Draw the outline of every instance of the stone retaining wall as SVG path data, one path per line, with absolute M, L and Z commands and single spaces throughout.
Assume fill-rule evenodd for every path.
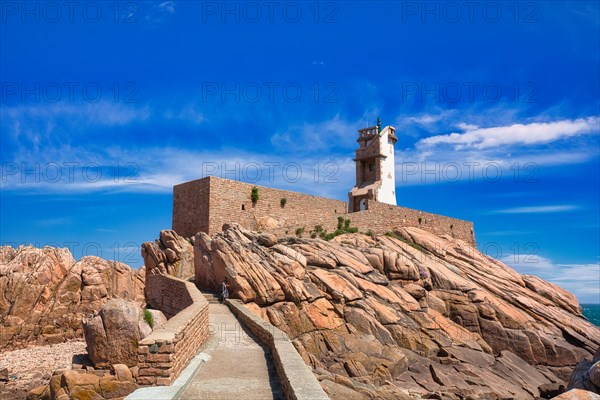
M 440 236 L 446 234 L 456 238 L 464 240 L 475 246 L 474 227 L 472 222 L 403 207 L 390 205 L 374 201 L 367 201 L 368 210 L 348 214 L 347 218 L 351 219 L 351 226 L 358 227 L 360 231 L 366 232 L 370 229 L 373 233 L 380 234 L 384 234 L 398 227 L 416 227 Z
M 151 305 L 159 309 L 167 316 L 173 315 L 166 323 L 140 342 L 138 348 L 138 362 L 139 369 L 137 381 L 139 385 L 170 385 L 198 352 L 207 340 L 209 324 L 208 314 L 209 310 L 208 302 L 192 283 L 168 275 L 148 274 L 146 280 L 146 289 L 149 296 L 148 300 Z
M 226 303 L 236 317 L 265 345 L 271 350 L 280 384 L 287 400 L 328 400 L 329 398 L 310 369 L 302 359 L 285 333 L 251 312 L 238 300 L 227 299 Z
M 330 232 L 336 229 L 338 216 L 351 219 L 353 226 L 364 232 L 369 230 L 377 234 L 382 234 L 400 227 L 415 226 L 438 235 L 447 234 L 475 245 L 475 240 L 472 222 L 421 211 L 404 207 L 390 205 L 369 200 L 366 211 L 348 213 L 347 202 L 295 192 L 257 186 L 259 198 L 255 205 L 251 200 L 252 184 L 214 177 L 207 177 L 202 179 L 181 184 L 174 186 L 173 221 L 173 230 L 185 237 L 192 237 L 200 230 L 210 235 L 220 232 L 225 223 L 238 223 L 248 230 L 269 232 L 279 235 L 294 235 L 297 228 L 304 228 L 305 236 L 318 225 Z M 285 206 L 281 206 L 281 199 L 286 199 Z
M 165 275 L 148 271 L 145 284 L 145 293 L 146 301 L 150 306 L 163 312 L 167 318 L 171 318 L 193 304 L 199 296 L 203 298 L 193 283 L 182 280 L 169 275 Z M 198 291 L 198 297 L 194 294 Z

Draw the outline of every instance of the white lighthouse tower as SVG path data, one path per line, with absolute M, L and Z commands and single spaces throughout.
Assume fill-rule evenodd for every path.
M 358 130 L 359 136 L 357 140 L 359 144 L 354 161 L 356 162 L 356 184 L 349 194 L 349 212 L 361 211 L 367 209 L 369 201 L 376 201 L 396 206 L 395 170 L 394 157 L 394 147 L 397 140 L 395 133 L 395 128 L 391 126 L 381 127 L 381 119 L 378 118 L 378 125 Z

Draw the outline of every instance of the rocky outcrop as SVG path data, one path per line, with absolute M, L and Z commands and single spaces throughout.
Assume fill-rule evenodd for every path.
M 122 399 L 138 388 L 131 370 L 122 364 L 117 364 L 112 366 L 112 373 L 108 373 L 98 374 L 84 370 L 74 370 L 58 371 L 52 377 L 48 385 L 42 385 L 31 390 L 28 394 L 27 399 L 32 400 L 44 399 L 53 400 L 84 399 L 108 400 L 111 399 Z
M 399 229 L 394 237 L 345 234 L 332 240 L 266 237 L 233 225 L 213 237 L 199 232 L 193 240 L 196 284 L 203 288 L 216 291 L 225 276 L 231 283 L 231 296 L 243 300 L 252 311 L 287 333 L 297 350 L 319 379 L 324 389 L 334 398 L 404 398 L 417 395 L 438 396 L 433 398 L 507 398 L 532 399 L 543 394 L 560 392 L 578 361 L 591 356 L 600 343 L 600 330 L 585 319 L 575 298 L 569 293 L 538 278 L 521 275 L 500 262 L 481 253 L 467 243 L 448 236 L 437 236 L 416 228 Z
M 137 271 L 120 262 L 109 261 L 93 256 L 86 256 L 76 262 L 68 249 L 63 248 L 22 246 L 15 248 L 4 246 L 0 248 L 0 349 L 20 348 L 30 344 L 47 344 L 60 343 L 73 338 L 82 337 L 81 321 L 84 315 L 97 311 L 109 299 L 115 297 L 127 299 L 143 304 L 144 269 Z
M 587 391 L 580 389 L 572 389 L 552 399 L 559 400 L 600 400 L 600 395 Z
M 193 245 L 191 241 L 180 236 L 171 230 L 161 230 L 159 239 L 154 242 L 147 242 L 142 245 L 141 253 L 144 260 L 144 264 L 148 271 L 157 269 L 160 273 L 167 274 L 186 280 L 194 276 L 194 256 Z
M 579 362 L 575 368 L 571 376 L 568 387 L 568 390 L 577 389 L 585 390 L 600 395 L 600 346 L 591 361 L 586 359 Z
M 83 327 L 87 348 L 88 355 L 95 367 L 104 368 L 112 364 L 124 364 L 131 367 L 138 364 L 137 354 L 138 344 L 143 337 L 143 331 L 140 327 L 142 320 L 141 308 L 135 302 L 118 299 L 112 299 L 104 304 L 98 313 L 90 317 L 83 319 Z

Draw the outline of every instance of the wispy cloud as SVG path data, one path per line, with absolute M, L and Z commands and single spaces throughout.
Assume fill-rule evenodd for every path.
M 125 125 L 134 122 L 146 121 L 151 115 L 151 111 L 149 107 L 136 104 L 132 104 L 118 103 L 110 101 L 100 101 L 96 103 L 79 103 L 61 102 L 49 104 L 44 104 L 9 106 L 3 106 L 0 112 L 4 121 L 9 121 L 20 122 L 24 125 L 28 123 L 38 122 L 65 123 L 70 120 L 74 120 L 78 123 L 84 122 L 88 125 L 97 125 L 110 126 Z
M 279 131 L 272 135 L 271 139 L 271 143 L 279 149 L 301 149 L 304 151 L 312 151 L 342 147 L 349 148 L 355 144 L 358 127 L 363 127 L 363 118 L 356 121 L 351 121 L 344 119 L 341 115 L 337 114 L 332 118 L 327 120 L 316 122 L 308 122 L 300 124 L 292 124 L 284 130 Z
M 46 227 L 62 226 L 63 225 L 72 223 L 72 218 L 68 217 L 60 217 L 58 218 L 54 218 L 38 220 L 37 223 L 39 226 Z
M 433 136 L 421 140 L 417 143 L 417 147 L 426 148 L 441 145 L 450 145 L 457 149 L 469 148 L 484 149 L 515 145 L 523 145 L 528 146 L 548 143 L 584 134 L 598 133 L 600 120 L 598 116 L 571 120 L 563 120 L 540 123 L 536 122 L 528 124 L 513 124 L 509 126 L 502 126 L 483 128 L 467 124 L 461 125 L 465 132 Z
M 600 303 L 600 263 L 576 264 L 567 264 L 555 263 L 550 259 L 534 254 L 517 254 L 504 257 L 500 260 L 515 269 L 520 273 L 534 275 L 553 283 L 567 290 L 576 295 L 581 303 Z
M 158 5 L 158 8 L 164 10 L 170 14 L 174 14 L 176 12 L 175 5 L 174 1 L 164 1 Z
M 147 3 L 143 2 L 136 6 L 135 10 L 136 12 L 134 17 L 137 19 L 138 16 L 142 17 L 147 23 L 159 25 L 165 22 L 165 17 L 171 16 L 176 13 L 176 6 L 174 1 L 163 1 L 159 3 Z
M 545 206 L 529 206 L 517 207 L 505 209 L 501 209 L 492 211 L 492 213 L 497 214 L 519 214 L 542 213 L 554 213 L 567 212 L 575 210 L 579 208 L 579 206 L 573 205 L 549 205 Z
M 426 126 L 431 126 L 439 122 L 444 121 L 448 121 L 450 117 L 456 114 L 458 110 L 448 109 L 443 110 L 439 110 L 435 112 L 430 112 L 414 115 L 404 116 L 398 116 L 395 120 L 395 125 L 398 127 L 405 127 L 410 126 L 416 124 Z
M 342 197 L 354 183 L 354 166 L 351 159 L 318 153 L 299 159 L 284 156 L 230 149 L 206 150 L 193 150 L 176 147 L 158 147 L 139 149 L 111 148 L 94 151 L 94 163 L 90 163 L 85 151 L 68 147 L 58 152 L 49 152 L 47 161 L 42 154 L 37 162 L 41 170 L 50 169 L 54 175 L 49 179 L 42 173 L 36 175 L 21 170 L 21 164 L 15 162 L 13 170 L 4 169 L 0 183 L 1 190 L 23 191 L 31 193 L 56 193 L 61 194 L 106 191 L 114 192 L 157 193 L 169 193 L 176 184 L 210 175 L 262 185 L 332 197 Z
M 457 120 L 455 112 L 448 112 L 441 119 L 438 113 L 423 114 L 413 117 L 403 117 L 400 121 L 410 130 L 409 121 L 420 121 L 428 131 L 440 130 L 452 126 L 459 128 L 463 133 L 440 134 L 429 136 L 419 140 L 411 147 L 396 150 L 396 174 L 400 184 L 407 185 L 431 184 L 464 181 L 486 180 L 492 183 L 495 178 L 515 177 L 519 179 L 537 178 L 542 167 L 579 164 L 598 158 L 597 146 L 600 141 L 600 117 L 595 116 L 576 119 L 562 119 L 552 122 L 508 123 L 481 128 L 471 121 L 482 123 L 480 116 L 472 115 L 465 110 L 464 120 Z M 508 109 L 506 116 L 498 109 L 498 120 L 507 121 L 517 119 L 516 110 Z M 421 130 L 419 136 L 425 135 Z
M 481 232 L 480 230 L 479 234 L 482 234 L 490 236 L 508 236 L 510 237 L 518 235 L 528 235 L 533 233 L 535 233 L 530 231 L 510 230 L 500 230 L 502 231 L 497 231 Z

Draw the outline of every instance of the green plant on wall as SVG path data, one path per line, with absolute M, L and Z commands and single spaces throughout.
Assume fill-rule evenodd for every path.
M 318 237 L 323 238 L 324 238 L 327 233 L 327 231 L 320 225 L 316 225 L 312 231 L 311 230 L 310 237 L 313 238 L 313 239 Z
M 152 328 L 154 327 L 154 323 L 155 323 L 153 314 L 147 309 L 144 309 L 143 316 L 144 319 L 147 324 Z
M 287 202 L 287 199 L 285 198 L 281 198 L 280 200 L 280 204 L 281 208 L 284 208 Z
M 351 223 L 350 219 L 345 219 L 339 215 L 338 220 L 337 228 L 334 232 L 328 233 L 324 230 L 320 232 L 320 237 L 328 241 L 332 239 L 337 236 L 347 233 L 354 233 L 358 232 L 358 228 L 354 227 L 351 227 Z M 319 226 L 319 228 L 323 228 Z
M 259 199 L 259 190 L 257 187 L 253 187 L 251 191 L 251 200 L 254 206 L 256 204 Z

